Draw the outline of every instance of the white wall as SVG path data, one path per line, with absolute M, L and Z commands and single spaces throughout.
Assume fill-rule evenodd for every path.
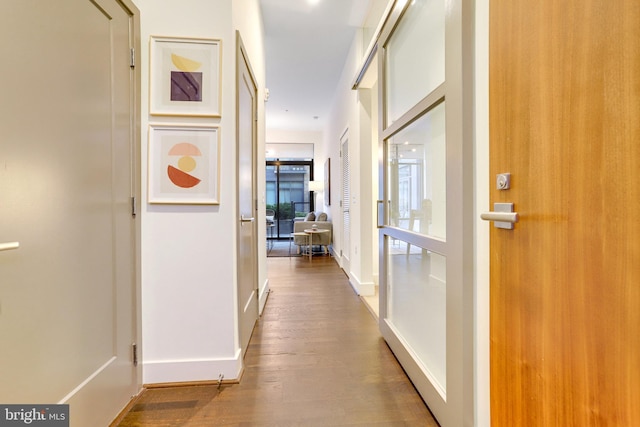
M 328 125 L 324 137 L 326 156 L 331 158 L 331 171 L 332 203 L 330 209 L 334 224 L 334 250 L 339 264 L 346 270 L 351 284 L 359 295 L 373 295 L 375 291 L 375 280 L 377 276 L 377 265 L 374 261 L 373 249 L 378 236 L 374 234 L 374 223 L 377 183 L 377 163 L 370 160 L 377 155 L 377 147 L 372 140 L 378 133 L 372 134 L 371 124 L 376 122 L 377 108 L 371 108 L 371 103 L 376 101 L 377 97 L 368 89 L 359 92 L 352 90 L 353 80 L 361 64 L 362 53 L 362 36 L 360 32 L 354 39 L 338 85 Z M 348 131 L 350 176 L 350 231 L 349 248 L 343 247 L 343 218 L 340 203 L 342 196 L 342 174 L 340 152 L 340 138 Z M 341 251 L 349 257 L 349 263 L 340 255 Z
M 377 158 L 378 149 L 377 134 L 377 84 L 372 88 L 363 88 L 357 90 L 358 106 L 358 121 L 360 140 L 354 142 L 357 146 L 359 153 L 357 161 L 360 171 L 357 178 L 351 181 L 358 182 L 357 186 L 359 195 L 358 204 L 359 215 L 356 222 L 352 227 L 358 227 L 360 235 L 359 241 L 353 244 L 353 256 L 356 262 L 352 264 L 352 270 L 358 293 L 364 296 L 375 296 L 378 273 L 377 269 L 378 243 L 378 233 L 375 226 L 377 191 L 378 164 L 372 160 Z M 358 177 L 371 177 L 371 179 L 362 179 Z
M 314 143 L 317 151 L 318 147 L 322 149 L 322 132 L 318 131 L 298 131 L 284 130 L 270 128 L 266 130 L 266 144 L 277 143 Z
M 267 144 L 276 144 L 280 143 L 295 144 L 314 144 L 314 160 L 320 158 L 317 156 L 322 156 L 324 152 L 323 139 L 323 133 L 319 131 L 295 131 L 276 129 L 266 129 L 266 135 L 265 139 Z M 321 167 L 317 166 L 316 169 L 314 178 L 316 179 L 321 178 Z M 323 162 L 319 164 L 323 165 Z
M 235 23 L 243 29 L 247 51 L 256 58 L 252 63 L 260 84 L 264 82 L 264 58 L 261 29 L 257 0 L 162 0 L 134 0 L 141 12 L 142 62 L 142 158 L 146 159 L 148 126 L 149 122 L 215 124 L 220 126 L 221 142 L 220 173 L 221 181 L 219 206 L 151 205 L 146 203 L 147 165 L 143 162 L 141 174 L 143 187 L 141 208 L 142 224 L 142 335 L 143 383 L 208 380 L 217 380 L 220 374 L 229 379 L 238 377 L 241 363 L 237 339 L 235 294 L 236 290 L 236 218 L 235 81 Z M 221 118 L 149 117 L 149 35 L 213 38 L 222 39 L 222 97 Z M 240 20 L 241 13 L 232 13 L 242 8 L 247 17 Z
M 349 276 L 350 283 L 356 288 L 353 271 L 355 267 L 359 272 L 360 265 L 350 248 L 343 247 L 343 216 L 340 201 L 342 197 L 342 168 L 340 155 L 341 143 L 341 137 L 347 132 L 349 143 L 350 177 L 350 192 L 351 196 L 350 215 L 351 222 L 350 245 L 360 242 L 360 232 L 357 226 L 360 211 L 359 194 L 360 172 L 359 151 L 360 129 L 358 123 L 358 109 L 357 92 L 350 88 L 362 55 L 361 40 L 361 34 L 357 34 L 353 41 L 337 87 L 334 101 L 324 136 L 325 157 L 331 158 L 331 184 L 332 200 L 330 208 L 333 223 L 334 235 L 333 249 L 337 260 Z M 350 263 L 346 264 L 344 258 L 340 256 L 341 252 L 350 259 Z

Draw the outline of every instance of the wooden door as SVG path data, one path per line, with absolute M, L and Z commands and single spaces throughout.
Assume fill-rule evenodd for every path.
M 256 172 L 255 163 L 257 104 L 256 105 L 257 87 L 241 38 L 238 32 L 237 37 L 237 100 L 238 124 L 237 133 L 238 155 L 238 186 L 237 190 L 239 219 L 238 224 L 238 286 L 239 340 L 243 356 L 246 351 L 258 316 L 257 239 L 256 181 L 255 176 Z
M 85 1 L 63 0 L 52 3 L 35 0 L 5 1 L 0 19 L 2 100 L 0 110 L 0 242 L 15 241 L 21 245 L 15 250 L 0 253 L 0 400 L 5 403 L 68 403 L 72 426 L 106 426 L 137 392 L 137 371 L 131 354 L 136 330 L 135 292 L 136 288 L 135 220 L 131 212 L 135 168 L 135 73 L 129 64 L 134 31 L 133 10 L 114 0 Z
M 637 1 L 573 0 L 555 1 L 493 0 L 490 5 L 490 177 L 492 202 L 513 202 L 521 218 L 513 230 L 491 228 L 491 417 L 493 426 L 640 426 L 640 205 L 640 5 Z M 511 172 L 511 190 L 496 191 L 496 173 Z

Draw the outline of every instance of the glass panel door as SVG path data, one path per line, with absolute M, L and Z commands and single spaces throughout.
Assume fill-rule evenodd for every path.
M 441 394 L 446 395 L 446 256 L 442 253 L 438 253 L 446 236 L 446 156 L 445 107 L 444 102 L 437 105 L 405 128 L 388 139 L 386 145 L 389 224 L 401 230 L 416 233 L 413 244 L 406 240 L 402 232 L 388 242 L 387 255 L 387 320 L 401 339 L 407 343 L 418 363 Z
M 445 105 L 442 101 L 416 121 L 388 139 L 386 145 L 390 215 L 390 224 L 399 228 L 442 239 L 446 239 L 446 160 Z
M 472 286 L 473 232 L 473 196 L 469 178 L 472 167 L 472 140 L 464 130 L 472 115 L 466 107 L 472 98 L 463 96 L 465 72 L 462 45 L 471 42 L 463 36 L 462 16 L 474 15 L 465 9 L 472 3 L 459 0 L 416 0 L 409 2 L 398 2 L 392 15 L 395 20 L 387 24 L 390 29 L 380 40 L 378 50 L 380 57 L 379 73 L 383 81 L 379 89 L 383 122 L 379 130 L 382 158 L 379 165 L 382 178 L 379 199 L 384 207 L 383 218 L 379 220 L 380 234 L 380 329 L 385 339 L 431 410 L 442 426 L 473 425 L 474 410 L 473 381 L 473 290 Z
M 386 120 L 389 125 L 400 119 L 406 112 L 445 81 L 445 0 L 412 0 L 403 16 L 400 24 L 385 47 L 387 51 L 386 72 Z

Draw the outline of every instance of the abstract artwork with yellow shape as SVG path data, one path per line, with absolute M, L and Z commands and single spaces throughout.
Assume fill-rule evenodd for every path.
M 171 60 L 178 70 L 186 72 L 194 72 L 198 70 L 202 65 L 202 63 L 173 53 L 171 55 Z
M 186 57 L 172 53 L 171 60 L 178 71 L 171 71 L 171 101 L 187 101 L 202 102 L 202 80 L 203 73 L 197 71 L 202 65 L 202 63 Z
M 221 93 L 221 40 L 215 39 L 175 37 L 151 36 L 150 55 L 150 115 L 175 115 L 199 117 L 220 117 Z

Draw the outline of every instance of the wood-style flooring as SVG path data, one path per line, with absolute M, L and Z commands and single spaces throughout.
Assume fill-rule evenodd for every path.
M 239 384 L 194 386 L 148 389 L 119 423 L 119 427 L 148 426 L 253 426 L 276 427 L 311 426 L 438 426 L 434 419 L 380 335 L 376 321 L 349 285 L 347 278 L 331 257 L 320 256 L 312 258 L 269 258 L 268 273 L 271 292 L 264 312 L 257 324 L 245 357 L 245 372 Z

